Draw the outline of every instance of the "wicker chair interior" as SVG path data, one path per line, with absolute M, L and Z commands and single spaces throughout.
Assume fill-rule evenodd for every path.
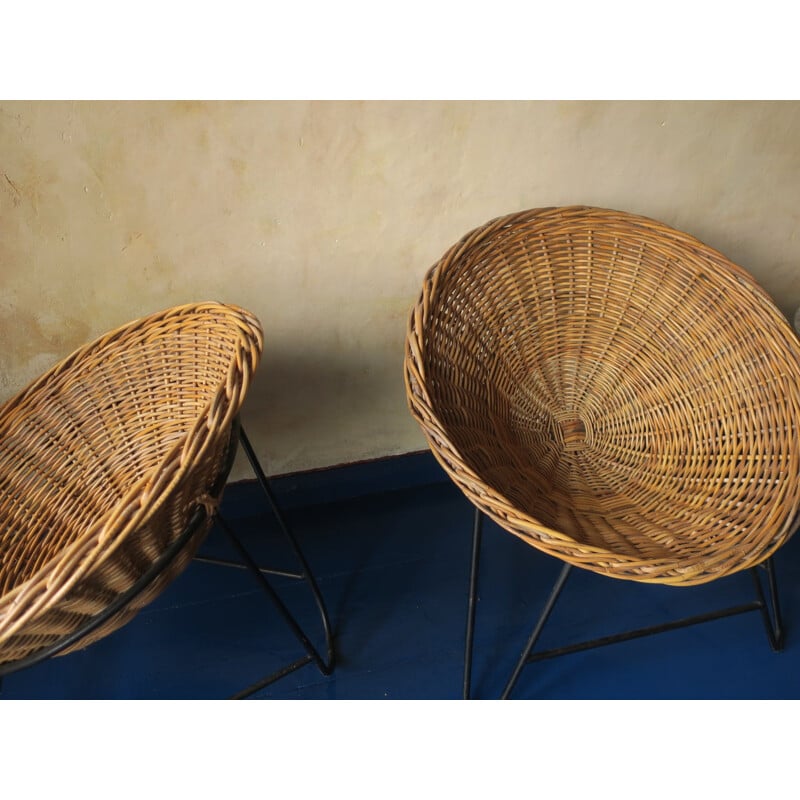
M 109 620 L 62 652 L 84 647 L 122 626 L 157 595 L 188 565 L 210 526 L 225 483 L 237 415 L 262 352 L 263 337 L 259 321 L 241 308 L 212 302 L 175 307 L 125 325 L 68 356 L 0 408 L 0 664 L 28 659 L 76 632 L 132 588 L 184 532 L 199 507 L 207 512 L 186 546 L 156 579 Z
M 786 319 L 748 273 L 695 238 L 651 219 L 606 209 L 567 207 L 535 209 L 496 219 L 464 236 L 430 269 L 409 320 L 404 361 L 408 403 L 438 461 L 467 497 L 494 521 L 533 546 L 574 565 L 616 578 L 676 585 L 701 584 L 764 562 L 794 533 L 800 506 L 800 345 Z

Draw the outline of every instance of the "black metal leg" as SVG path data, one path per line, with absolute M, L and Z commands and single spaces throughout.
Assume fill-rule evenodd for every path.
M 298 543 L 287 524 L 255 453 L 243 428 L 240 428 L 240 437 L 242 444 L 251 466 L 277 520 L 281 529 L 302 569 L 302 576 L 309 585 L 320 615 L 324 631 L 326 646 L 325 675 L 330 674 L 335 665 L 335 654 L 331 629 L 328 614 L 316 580 Z
M 527 662 L 530 654 L 537 641 L 546 622 L 549 617 L 572 568 L 571 564 L 565 564 L 560 573 L 536 625 L 504 690 L 501 699 L 508 699 L 516 683 L 523 668 Z
M 508 699 L 525 665 L 533 662 L 655 634 L 753 611 L 760 610 L 769 642 L 773 651 L 778 652 L 784 647 L 784 632 L 773 558 L 751 571 L 757 596 L 756 601 L 670 622 L 591 640 L 532 654 L 533 649 L 564 585 L 572 566 L 565 563 L 540 616 L 505 688 L 501 698 Z M 768 604 L 758 571 L 761 567 L 766 571 L 769 596 Z
M 481 511 L 476 507 L 474 515 L 469 593 L 467 622 L 465 642 L 465 652 L 463 686 L 463 699 L 470 699 L 472 657 L 477 594 L 477 586 L 483 515 Z
M 766 600 L 757 568 L 750 570 L 753 579 L 765 629 L 771 649 L 775 652 L 779 652 L 783 649 L 784 639 L 784 633 L 778 595 L 774 564 L 774 559 L 770 558 L 762 565 L 766 572 L 771 605 L 772 609 L 772 616 Z
M 242 427 L 239 432 L 240 441 L 260 486 L 283 533 L 301 567 L 300 574 L 282 573 L 288 576 L 304 580 L 310 588 L 319 612 L 324 633 L 326 653 L 324 659 L 319 653 L 267 579 L 264 573 L 277 572 L 260 568 L 224 519 L 217 513 L 217 520 L 243 560 L 245 566 L 253 575 L 275 606 L 307 653 L 305 657 L 252 685 L 233 697 L 238 698 L 246 697 L 308 663 L 314 662 L 323 675 L 331 675 L 335 665 L 335 652 L 328 614 L 317 583 L 295 537 L 289 529 L 255 453 Z
M 264 591 L 276 607 L 310 657 L 325 675 L 330 674 L 331 666 L 323 660 L 293 616 L 264 575 L 262 571 L 226 521 L 218 514 L 216 519 L 238 552 L 246 567 L 256 579 Z
M 307 653 L 305 657 L 250 686 L 245 690 L 234 695 L 231 699 L 241 699 L 250 695 L 293 671 L 314 661 L 324 673 L 327 668 L 311 643 L 294 618 L 236 535 L 224 519 L 217 515 L 217 521 L 242 558 L 245 566 L 256 579 L 265 593 L 269 597 Z
M 769 558 L 765 565 L 768 576 L 768 580 L 771 600 L 774 614 L 776 647 L 778 651 L 783 650 L 784 640 L 784 629 L 783 625 L 776 579 L 774 558 Z

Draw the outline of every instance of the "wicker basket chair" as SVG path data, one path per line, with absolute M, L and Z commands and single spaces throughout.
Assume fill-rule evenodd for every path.
M 782 633 L 771 557 L 796 529 L 800 502 L 800 346 L 787 321 L 749 274 L 698 240 L 651 219 L 590 206 L 534 209 L 496 219 L 463 236 L 430 270 L 409 319 L 404 363 L 408 404 L 439 463 L 476 508 L 463 693 L 468 698 L 482 514 L 531 545 L 565 562 L 562 572 L 502 696 L 508 697 L 524 665 L 535 659 L 531 652 L 572 565 L 620 579 L 683 586 L 705 583 L 762 564 L 768 574 L 772 612 L 754 570 L 758 601 L 774 649 L 781 647 Z
M 125 624 L 188 566 L 213 523 L 239 441 L 243 442 L 260 480 L 265 480 L 237 417 L 262 353 L 263 335 L 259 321 L 243 308 L 211 302 L 174 307 L 127 324 L 72 353 L 0 408 L 0 676 L 88 645 Z

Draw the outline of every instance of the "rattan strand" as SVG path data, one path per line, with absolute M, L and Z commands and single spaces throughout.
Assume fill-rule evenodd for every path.
M 125 325 L 71 354 L 0 408 L 0 663 L 23 659 L 75 631 L 127 590 L 186 528 L 193 510 L 200 503 L 211 509 L 221 500 L 221 490 L 209 496 L 224 468 L 232 427 L 260 358 L 264 339 L 258 320 L 242 308 L 210 302 L 175 307 Z M 209 528 L 208 519 L 191 542 L 148 589 L 96 631 L 71 648 L 83 647 L 121 626 L 169 584 L 188 564 Z
M 467 497 L 502 527 L 545 552 L 583 568 L 618 578 L 678 585 L 700 584 L 758 564 L 777 550 L 792 533 L 800 505 L 800 346 L 786 319 L 748 273 L 696 239 L 651 219 L 606 209 L 569 207 L 534 209 L 494 220 L 466 235 L 430 269 L 409 319 L 405 355 L 405 378 L 408 403 L 438 461 Z

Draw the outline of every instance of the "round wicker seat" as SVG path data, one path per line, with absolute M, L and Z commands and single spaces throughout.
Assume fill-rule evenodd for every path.
M 188 544 L 148 588 L 102 626 L 76 643 L 80 648 L 118 628 L 161 591 L 188 564 L 209 527 L 231 465 L 236 418 L 261 354 L 263 339 L 259 321 L 242 309 L 213 302 L 172 308 L 125 325 L 70 355 L 0 408 L 0 664 L 28 658 L 75 632 L 129 590 L 185 531 L 193 513 L 202 508 L 208 513 Z
M 793 532 L 800 506 L 800 345 L 791 327 L 767 295 L 746 272 L 695 238 L 652 220 L 621 212 L 585 207 L 534 209 L 494 220 L 462 237 L 430 270 L 409 320 L 404 363 L 408 403 L 438 461 L 470 500 L 497 523 L 530 544 L 573 565 L 618 578 L 678 585 L 700 584 L 755 565 L 770 557 Z

